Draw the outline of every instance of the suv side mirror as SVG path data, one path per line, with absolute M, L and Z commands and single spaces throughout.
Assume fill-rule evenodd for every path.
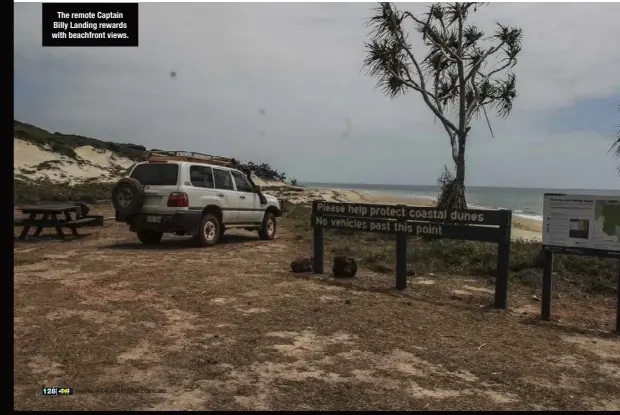
M 257 194 L 258 193 L 261 191 L 261 186 L 257 185 L 254 186 L 254 190 Z

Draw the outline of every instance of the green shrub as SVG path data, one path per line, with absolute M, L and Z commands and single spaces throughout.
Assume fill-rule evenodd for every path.
M 74 148 L 84 146 L 91 146 L 97 149 L 111 151 L 122 157 L 128 158 L 132 160 L 143 160 L 146 147 L 133 144 L 107 142 L 92 138 L 77 135 L 65 134 L 57 132 L 53 133 L 29 124 L 14 120 L 14 137 L 28 141 L 40 146 L 49 145 L 53 151 L 73 159 L 77 158 Z
M 100 183 L 89 181 L 79 184 L 72 185 L 55 183 L 48 180 L 41 180 L 35 181 L 16 178 L 14 181 L 14 204 L 36 203 L 45 202 L 80 202 L 93 203 L 110 200 L 113 183 Z

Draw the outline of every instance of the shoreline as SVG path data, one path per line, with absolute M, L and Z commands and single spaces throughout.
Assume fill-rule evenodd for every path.
M 363 191 L 361 192 L 374 193 L 380 193 L 393 198 L 404 198 L 417 201 L 428 200 L 432 202 L 433 204 L 437 202 L 437 198 L 432 196 L 421 195 L 417 195 L 413 194 L 409 196 L 401 196 L 397 194 L 381 191 L 372 191 Z M 543 218 L 542 215 L 534 214 L 518 213 L 514 213 L 520 211 L 512 211 L 512 216 L 523 220 L 541 222 L 542 225 Z M 497 207 L 483 205 L 473 204 L 467 204 L 470 209 L 489 210 L 502 209 Z M 357 192 L 360 190 L 348 189 L 340 189 L 343 190 Z
M 314 200 L 323 200 L 329 202 L 365 203 L 372 204 L 404 204 L 413 206 L 428 207 L 434 206 L 437 199 L 429 196 L 415 196 L 401 195 L 377 191 L 360 190 L 336 188 L 329 189 L 325 188 L 299 187 L 287 185 L 279 182 L 277 184 L 262 180 L 261 186 L 265 187 L 265 194 L 274 193 L 274 195 L 282 198 L 293 204 L 309 204 Z M 521 216 L 513 212 L 511 235 L 511 240 L 520 239 L 542 242 L 542 219 Z M 472 206 L 472 208 L 485 210 L 494 208 L 478 206 Z
M 415 206 L 430 207 L 435 206 L 436 199 L 430 197 L 410 196 L 400 196 L 386 193 L 386 194 L 372 194 L 360 196 L 365 203 L 376 204 L 407 204 Z M 525 239 L 542 241 L 542 221 L 531 218 L 525 218 L 513 213 L 512 224 L 512 239 L 524 238 Z M 475 206 L 476 209 L 489 210 L 493 208 Z M 357 193 L 356 191 L 339 189 L 342 192 L 350 192 Z

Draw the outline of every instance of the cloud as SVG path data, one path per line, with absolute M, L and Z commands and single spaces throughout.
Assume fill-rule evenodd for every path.
M 376 82 L 361 69 L 368 29 L 364 24 L 374 4 L 365 3 L 140 3 L 140 46 L 136 48 L 41 48 L 40 4 L 15 3 L 15 118 L 52 130 L 87 135 L 107 140 L 134 142 L 157 148 L 180 148 L 268 162 L 303 181 L 318 181 L 417 184 L 433 184 L 451 157 L 445 132 L 416 94 L 390 100 L 374 87 Z M 578 108 L 584 100 L 620 97 L 620 48 L 615 47 L 620 4 L 495 3 L 478 11 L 474 20 L 482 28 L 491 30 L 495 21 L 518 25 L 524 29 L 524 51 L 516 68 L 519 96 L 512 115 L 506 120 L 492 120 L 496 138 L 492 140 L 484 122 L 475 123 L 468 150 L 468 182 L 473 185 L 573 187 L 577 181 L 581 187 L 617 188 L 616 161 L 606 152 L 614 138 L 594 132 L 557 131 L 548 120 L 562 124 L 561 108 Z M 422 13 L 425 5 L 399 3 L 398 7 Z M 619 121 L 608 119 L 610 126 Z
M 560 4 L 546 3 L 502 3 L 483 8 L 476 17 L 487 23 L 497 20 L 502 23 L 516 25 L 523 28 L 524 38 L 524 48 L 516 71 L 519 83 L 520 107 L 526 104 L 530 111 L 568 106 L 583 99 L 620 94 L 620 76 L 617 69 L 620 65 L 620 51 L 615 40 L 618 36 L 617 19 L 620 14 L 620 3 L 599 4 L 583 3 Z

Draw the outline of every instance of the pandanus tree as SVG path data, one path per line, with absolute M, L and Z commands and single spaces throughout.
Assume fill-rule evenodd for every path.
M 438 3 L 430 6 L 428 12 L 419 17 L 408 11 L 401 11 L 389 3 L 380 3 L 367 23 L 371 27 L 370 40 L 365 44 L 366 56 L 364 64 L 371 76 L 378 78 L 377 86 L 392 98 L 412 90 L 420 95 L 426 105 L 443 126 L 449 138 L 454 166 L 454 175 L 447 168 L 442 178 L 444 185 L 438 201 L 438 208 L 463 209 L 467 207 L 465 192 L 465 152 L 472 121 L 482 113 L 493 137 L 493 132 L 486 109 L 494 109 L 500 117 L 509 116 L 516 96 L 516 77 L 512 70 L 517 62 L 517 57 L 522 48 L 522 31 L 518 28 L 497 23 L 494 33 L 487 35 L 475 25 L 468 23 L 468 17 L 480 7 L 482 3 Z M 410 42 L 410 31 L 416 33 L 425 52 L 424 56 L 419 55 L 419 49 Z

